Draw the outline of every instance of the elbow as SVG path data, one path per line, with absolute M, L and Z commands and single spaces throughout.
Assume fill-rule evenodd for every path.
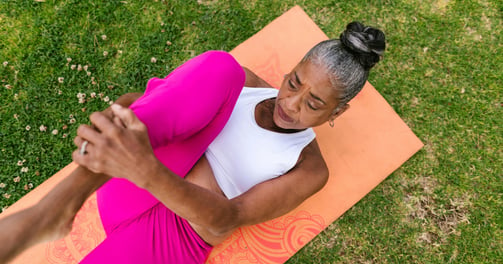
M 329 170 L 325 162 L 324 161 L 322 165 L 321 163 L 320 169 L 318 174 L 320 178 L 320 183 L 319 187 L 317 191 L 321 190 L 327 183 L 329 178 Z

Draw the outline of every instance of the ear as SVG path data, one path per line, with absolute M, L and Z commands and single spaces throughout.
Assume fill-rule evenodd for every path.
M 332 121 L 343 113 L 348 109 L 349 109 L 350 105 L 349 104 L 345 104 L 345 105 L 335 110 L 332 114 L 329 119 L 330 120 Z

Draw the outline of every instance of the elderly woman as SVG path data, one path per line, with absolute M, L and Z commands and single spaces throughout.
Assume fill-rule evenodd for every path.
M 335 118 L 349 108 L 348 102 L 362 89 L 370 70 L 379 60 L 385 49 L 385 37 L 380 30 L 354 22 L 349 24 L 339 39 L 324 41 L 312 48 L 292 71 L 285 75 L 279 92 L 247 69 L 243 69 L 228 53 L 215 51 L 207 52 L 186 62 L 163 79 L 151 79 L 144 94 L 128 94 L 121 97 L 111 108 L 90 117 L 93 126 L 80 125 L 74 142 L 78 147 L 72 158 L 81 166 L 37 205 L 18 217 L 31 232 L 28 236 L 21 227 L 13 234 L 17 245 L 3 250 L 5 258 L 42 239 L 52 239 L 67 233 L 74 215 L 88 195 L 97 189 L 99 212 L 108 237 L 84 259 L 82 263 L 203 263 L 213 247 L 228 237 L 238 227 L 260 223 L 279 216 L 293 209 L 324 186 L 328 177 L 328 171 L 318 147 L 312 127 L 328 122 L 332 125 Z M 46 212 L 37 223 L 26 220 L 42 214 L 45 206 L 61 208 Z M 2 222 L 15 221 L 15 215 Z

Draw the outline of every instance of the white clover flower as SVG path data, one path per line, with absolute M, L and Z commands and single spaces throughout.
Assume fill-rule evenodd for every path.
M 110 100 L 108 96 L 105 96 L 103 99 L 104 102 L 109 102 Z
M 2 189 L 6 187 L 6 184 L 4 183 L 0 183 L 0 188 L 2 188 Z
M 88 65 L 84 65 L 83 67 L 84 71 L 87 71 L 88 69 Z
M 3 196 L 4 198 L 8 199 L 12 196 L 10 194 L 6 193 L 4 193 Z
M 29 168 L 28 170 L 28 167 L 23 167 L 21 170 L 22 173 L 24 173 L 28 172 Z
M 157 61 L 158 60 L 154 57 L 152 57 L 151 60 L 152 63 L 156 63 Z
M 3 64 L 4 68 L 5 67 L 8 65 L 8 61 L 4 61 Z
M 88 74 L 86 75 L 91 76 L 91 72 L 90 71 L 86 73 Z
M 24 161 L 18 160 L 17 164 L 18 166 L 22 166 L 24 163 Z
M 73 60 L 69 57 L 65 59 L 67 60 L 68 64 L 69 63 Z
M 96 97 L 96 93 L 95 92 L 91 92 L 90 95 L 91 98 L 95 98 Z
M 75 118 L 71 118 L 69 121 L 70 124 L 72 124 L 76 122 L 76 119 Z
M 12 86 L 8 84 L 4 86 L 6 87 L 4 88 L 8 89 L 12 89 Z
M 79 64 L 78 63 L 77 69 L 78 71 L 82 71 L 82 66 Z
M 56 129 L 55 129 L 51 132 L 53 135 L 57 135 L 58 134 L 58 130 Z
M 39 129 L 40 129 L 41 132 L 45 132 L 47 129 L 47 127 L 43 125 L 41 125 Z
M 34 188 L 33 187 L 33 184 L 32 183 L 28 183 L 29 190 L 30 189 Z
M 18 181 L 19 183 L 21 179 L 22 178 L 18 176 L 14 178 L 13 181 L 17 183 Z
M 122 50 L 118 50 L 117 52 L 120 56 L 123 52 Z
M 81 104 L 85 103 L 85 98 L 79 98 L 78 102 Z
M 63 83 L 64 81 L 64 77 L 59 77 L 58 80 L 59 83 Z
M 102 40 L 106 40 L 107 38 L 107 36 L 105 35 L 103 35 L 101 36 Z
M 106 56 L 104 57 L 108 56 L 108 51 L 104 51 L 103 54 L 103 56 Z
M 73 64 L 70 66 L 71 70 L 75 70 L 77 66 L 74 64 Z
M 17 120 L 19 116 L 17 115 L 19 114 L 14 114 L 13 117 Z
M 25 128 L 28 132 L 31 128 L 28 124 Z
M 171 41 L 167 41 L 166 43 L 168 46 L 172 45 L 172 42 Z

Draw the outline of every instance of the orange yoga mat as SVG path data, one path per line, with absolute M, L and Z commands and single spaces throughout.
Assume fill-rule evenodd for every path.
M 361 93 L 350 102 L 351 108 L 337 119 L 333 128 L 326 125 L 315 128 L 322 152 L 330 171 L 330 178 L 325 188 L 306 201 L 296 209 L 286 215 L 259 225 L 239 229 L 223 243 L 215 248 L 209 258 L 207 263 L 283 263 L 296 252 L 369 192 L 423 146 L 421 142 L 393 110 L 373 86 L 367 83 Z M 274 86 L 278 86 L 284 73 L 289 72 L 310 48 L 327 37 L 315 24 L 300 7 L 296 6 L 275 20 L 255 35 L 237 47 L 231 52 L 241 64 L 251 69 Z M 35 246 L 18 257 L 13 263 L 76 263 L 104 239 L 105 236 L 98 213 L 94 194 L 85 204 L 77 216 L 72 232 L 65 238 L 55 242 Z M 3 215 L 8 214 L 32 204 L 75 168 L 75 164 L 70 164 L 9 208 Z

